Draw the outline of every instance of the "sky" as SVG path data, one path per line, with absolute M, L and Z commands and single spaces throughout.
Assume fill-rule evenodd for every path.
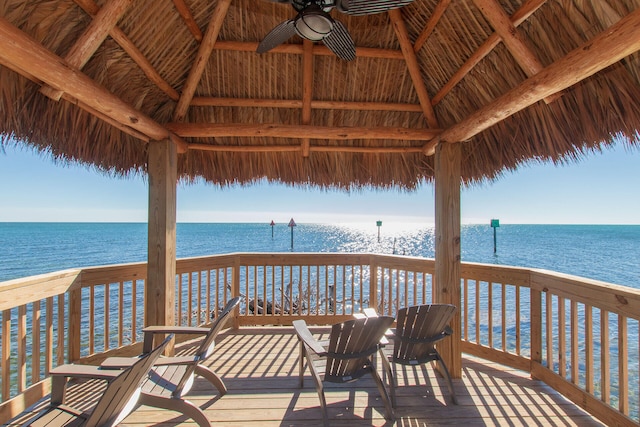
M 487 223 L 495 217 L 503 224 L 640 224 L 640 149 L 631 149 L 619 144 L 603 152 L 591 154 L 579 161 L 557 166 L 550 164 L 529 164 L 514 172 L 507 172 L 497 181 L 462 189 L 461 198 L 462 223 Z M 409 222 L 432 224 L 434 220 L 434 185 L 426 184 L 414 192 L 370 190 L 349 193 L 262 183 L 244 187 L 219 188 L 210 184 L 199 183 L 195 185 L 179 185 L 177 193 L 177 222 L 288 222 L 292 217 L 298 223 L 344 223 L 384 221 L 388 224 Z M 142 177 L 114 178 L 82 165 L 61 165 L 24 147 L 9 145 L 0 148 L 0 222 L 147 222 L 148 183 Z

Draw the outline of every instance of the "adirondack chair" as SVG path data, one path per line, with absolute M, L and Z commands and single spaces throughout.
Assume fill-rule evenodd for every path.
M 82 365 L 62 365 L 55 368 L 50 372 L 52 379 L 51 405 L 25 425 L 34 427 L 59 427 L 63 426 L 84 427 L 108 427 L 117 425 L 130 413 L 136 408 L 141 391 L 141 384 L 148 375 L 153 364 L 174 336 L 170 335 L 156 348 L 137 360 L 136 363 L 123 370 L 106 370 L 96 366 Z M 67 381 L 69 377 L 91 379 L 102 379 L 108 382 L 106 389 L 89 414 L 64 404 Z
M 383 365 L 390 378 L 391 399 L 394 407 L 396 406 L 396 393 L 397 381 L 392 372 L 390 362 L 403 365 L 418 365 L 430 362 L 438 362 L 442 368 L 453 403 L 458 404 L 448 369 L 435 347 L 437 342 L 451 335 L 452 331 L 448 325 L 456 310 L 455 305 L 443 304 L 413 306 L 398 310 L 396 328 L 391 330 L 386 337 L 394 342 L 390 356 L 385 349 L 380 351 L 383 361 Z
M 143 383 L 139 404 L 167 409 L 180 412 L 194 420 L 199 426 L 210 427 L 210 423 L 201 409 L 183 397 L 191 390 L 196 375 L 202 376 L 215 386 L 221 396 L 227 393 L 227 389 L 220 377 L 208 367 L 203 364 L 212 354 L 215 346 L 215 339 L 230 318 L 230 314 L 240 302 L 240 297 L 235 297 L 229 301 L 209 328 L 193 327 L 159 326 L 152 326 L 143 329 L 144 334 L 143 352 L 152 347 L 155 335 L 169 333 L 203 335 L 201 342 L 194 354 L 174 357 L 162 357 L 157 360 L 149 376 Z M 121 367 L 132 362 L 130 358 L 113 357 L 105 360 L 101 366 L 111 368 Z
M 352 319 L 346 322 L 333 325 L 330 334 L 328 343 L 324 346 L 313 337 L 304 320 L 295 320 L 293 325 L 300 341 L 299 372 L 299 381 L 300 387 L 304 387 L 304 364 L 305 358 L 314 380 L 319 397 L 325 426 L 329 425 L 324 392 L 324 382 L 343 383 L 355 381 L 368 373 L 372 375 L 382 397 L 385 407 L 385 417 L 391 421 L 394 417 L 388 394 L 373 362 L 373 357 L 379 349 L 379 342 L 395 319 L 387 316 Z M 324 365 L 324 372 L 320 371 Z

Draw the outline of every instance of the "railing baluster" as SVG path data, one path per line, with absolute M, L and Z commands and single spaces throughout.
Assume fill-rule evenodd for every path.
M 186 273 L 187 283 L 187 311 L 186 315 L 187 319 L 187 326 L 193 326 L 193 289 L 193 272 Z
M 57 365 L 61 365 L 64 363 L 65 349 L 66 345 L 65 344 L 65 295 L 60 293 L 57 297 L 58 301 L 58 309 L 57 330 L 58 334 L 57 339 Z
M 202 298 L 202 276 L 203 272 L 197 270 L 197 307 L 196 314 L 197 318 L 196 325 L 201 325 L 207 322 L 206 315 L 203 321 Z
M 601 378 L 600 382 L 601 388 L 601 400 L 606 403 L 610 403 L 610 357 L 609 353 L 610 349 L 609 332 L 609 316 L 608 311 L 601 310 L 601 332 L 600 336 L 601 348 L 601 370 L 600 368 Z
M 125 307 L 124 302 L 124 282 L 120 280 L 118 291 L 119 292 L 118 299 L 118 347 L 121 347 L 123 345 L 124 325 L 124 311 Z
M 48 376 L 53 366 L 53 342 L 54 338 L 53 319 L 53 297 L 48 297 L 46 300 L 46 325 L 45 348 L 45 375 Z
M 95 287 L 91 286 L 89 289 L 88 315 L 89 329 L 89 354 L 94 354 L 95 350 L 95 297 Z
M 132 294 L 131 301 L 131 342 L 132 344 L 137 342 L 137 280 L 132 278 L 131 296 Z
M 40 367 L 41 347 L 40 343 L 41 333 L 41 300 L 35 300 L 32 305 L 32 327 L 31 331 L 32 341 L 32 368 L 31 383 L 34 384 L 40 380 Z
M 476 331 L 476 343 L 481 345 L 480 332 L 480 317 L 481 319 L 480 312 L 480 282 L 477 280 L 475 280 L 475 311 L 476 317 L 475 321 Z
M 553 356 L 553 315 L 552 304 L 553 296 L 550 292 L 546 292 L 546 296 L 545 300 L 546 304 L 546 323 L 545 327 L 546 331 L 546 339 L 547 361 L 547 369 L 553 370 L 554 361 Z
M 206 275 L 206 294 L 205 292 L 206 300 L 206 311 L 205 322 L 210 322 L 212 318 L 212 309 L 211 300 L 212 296 L 211 291 L 211 270 L 207 269 L 204 274 Z M 217 315 L 217 310 L 216 313 Z
M 504 282 L 501 286 L 501 329 L 502 351 L 505 352 L 507 351 L 506 338 L 507 325 L 506 324 L 506 288 Z
M 488 281 L 488 305 L 487 309 L 488 323 L 488 347 L 493 348 L 493 283 Z
M 2 335 L 1 339 L 2 349 L 2 361 L 1 365 L 2 379 L 2 400 L 5 401 L 11 398 L 10 389 L 11 391 L 11 383 L 10 379 L 11 365 L 10 359 L 11 351 L 11 310 L 2 310 Z
M 110 336 L 110 284 L 106 283 L 104 286 L 104 351 L 109 350 L 110 346 L 109 340 Z
M 515 320 L 516 324 L 515 328 L 516 332 L 516 355 L 521 356 L 522 354 L 521 337 L 522 333 L 521 326 L 521 309 L 520 302 L 521 304 L 520 298 L 521 288 L 518 284 L 515 287 Z
M 585 305 L 585 367 L 586 365 L 585 373 L 586 383 L 585 388 L 588 393 L 592 395 L 594 394 L 595 377 L 594 373 L 595 365 L 594 349 L 593 334 L 593 308 L 589 305 Z
M 572 299 L 571 304 L 571 327 L 570 331 L 571 343 L 571 379 L 573 384 L 579 385 L 579 359 L 578 348 L 579 334 L 578 325 L 579 321 L 578 314 L 578 305 L 576 301 Z
M 619 403 L 618 410 L 627 416 L 629 413 L 628 388 L 628 341 L 627 339 L 628 335 L 627 318 L 618 314 L 618 381 L 619 389 L 618 393 Z
M 464 290 L 464 310 L 463 312 L 464 318 L 463 328 L 464 332 L 463 334 L 465 342 L 469 340 L 468 331 L 469 330 L 468 325 L 468 315 L 470 311 L 469 308 L 469 300 L 468 296 L 469 290 L 469 282 L 467 278 L 464 278 L 463 282 Z
M 565 329 L 566 322 L 565 299 L 561 297 L 558 297 L 558 352 L 559 374 L 562 378 L 566 378 L 566 327 Z
M 17 363 L 17 379 L 18 393 L 21 393 L 26 387 L 26 348 L 27 344 L 26 342 L 27 338 L 26 327 L 26 306 L 21 304 L 18 308 L 17 328 L 17 353 L 16 357 Z

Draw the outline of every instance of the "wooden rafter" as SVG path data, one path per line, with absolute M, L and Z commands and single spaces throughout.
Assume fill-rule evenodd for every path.
M 414 51 L 417 52 L 422 48 L 437 25 L 440 19 L 450 4 L 451 0 L 440 0 L 434 11 L 427 24 L 421 33 L 416 40 L 414 44 Z
M 268 145 L 252 146 L 248 145 L 240 146 L 201 144 L 193 143 L 189 145 L 189 150 L 207 151 L 216 152 L 268 153 L 285 152 L 299 152 L 301 149 L 299 145 Z M 422 147 L 376 147 L 332 146 L 310 145 L 309 150 L 311 152 L 357 153 L 378 154 L 398 154 L 423 153 Z
M 313 46 L 312 42 L 308 40 L 304 40 L 303 71 L 303 80 L 302 89 L 303 93 L 302 102 L 302 125 L 309 125 L 311 122 L 311 115 L 312 111 L 311 104 L 313 97 L 313 54 L 312 50 Z M 310 139 L 308 138 L 303 138 L 302 143 L 302 151 L 303 157 L 309 157 Z
M 40 81 L 75 98 L 81 103 L 106 116 L 123 126 L 129 127 L 145 135 L 151 140 L 158 140 L 170 138 L 170 133 L 167 129 L 139 111 L 135 109 L 76 69 L 68 65 L 64 60 L 45 48 L 29 36 L 14 26 L 4 18 L 0 16 L 0 62 L 15 71 Z M 187 150 L 187 143 L 177 138 L 172 139 L 179 144 L 178 148 L 182 151 Z
M 493 33 L 483 44 L 463 65 L 440 90 L 432 99 L 432 105 L 435 106 L 486 56 L 498 45 L 501 40 L 499 33 Z M 542 6 L 548 0 L 528 0 L 519 10 L 515 12 L 511 19 L 512 24 L 517 27 Z
M 415 89 L 428 124 L 432 128 L 438 128 L 439 126 L 421 73 L 417 58 L 412 46 L 406 26 L 399 9 L 393 9 L 388 12 L 403 53 Z
M 401 51 L 390 49 L 356 47 L 356 57 L 369 58 L 386 59 L 405 60 Z M 218 41 L 213 48 L 217 50 L 251 52 L 255 52 L 258 46 L 258 42 L 228 41 Z M 304 49 L 302 44 L 282 44 L 270 50 L 269 54 L 275 53 L 284 54 L 295 54 L 304 55 Z M 324 56 L 336 56 L 329 49 L 322 45 L 314 44 L 312 49 L 313 55 Z
M 499 35 L 509 51 L 519 65 L 528 77 L 535 75 L 543 69 L 543 65 L 529 48 L 522 35 L 513 24 L 507 14 L 495 0 L 473 0 L 476 5 Z M 548 103 L 553 102 L 558 97 L 551 97 L 544 100 Z
M 147 77 L 161 90 L 173 100 L 177 101 L 180 98 L 178 92 L 165 81 L 154 68 L 152 64 L 147 59 L 126 35 L 117 27 L 113 27 L 109 34 L 140 68 Z M 92 0 L 74 0 L 86 13 L 93 17 L 99 13 L 100 9 L 98 5 Z
M 130 5 L 132 0 L 110 0 L 96 15 L 87 28 L 65 56 L 65 60 L 70 66 L 81 70 L 101 44 L 104 42 L 110 31 L 114 28 L 118 21 Z M 41 92 L 54 100 L 59 101 L 62 95 L 61 91 L 45 86 L 41 88 Z
M 179 100 L 173 115 L 174 121 L 183 121 L 196 89 L 216 42 L 231 0 L 219 0 L 214 11 L 210 22 L 198 50 L 197 56 L 191 69 Z
M 303 101 L 298 99 L 282 100 L 284 99 L 261 99 L 239 98 L 207 97 L 194 97 L 190 106 L 234 107 L 276 108 L 299 109 L 303 108 Z M 334 101 L 311 100 L 311 109 L 349 110 L 378 111 L 417 112 L 422 112 L 422 107 L 418 104 L 396 103 L 372 102 L 356 102 Z
M 189 123 L 175 122 L 166 124 L 167 129 L 182 137 L 207 137 L 211 138 L 222 137 L 260 137 L 281 138 L 337 140 L 351 140 L 360 139 L 379 140 L 388 139 L 392 140 L 421 141 L 430 141 L 441 133 L 441 129 L 419 129 L 395 127 L 334 127 L 303 125 L 255 124 L 232 123 L 226 124 L 202 123 Z
M 186 4 L 184 0 L 173 0 L 176 9 L 184 21 L 186 25 L 189 30 L 193 35 L 196 41 L 201 42 L 203 38 L 203 35 L 191 12 L 189 8 Z
M 637 9 L 609 28 L 560 59 L 500 97 L 453 126 L 443 131 L 439 138 L 426 144 L 424 149 L 427 154 L 432 153 L 439 142 L 454 143 L 467 140 L 493 125 L 545 98 L 569 87 L 587 78 L 609 66 L 640 50 L 640 9 Z

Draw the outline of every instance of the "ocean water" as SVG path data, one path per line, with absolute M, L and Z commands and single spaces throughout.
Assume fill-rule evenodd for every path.
M 547 269 L 632 287 L 640 289 L 640 225 L 501 225 L 497 230 L 497 253 L 493 252 L 493 230 L 488 224 L 484 225 L 463 225 L 461 232 L 461 255 L 463 261 Z M 142 261 L 146 261 L 147 225 L 143 223 L 0 223 L 0 281 L 70 268 Z M 297 252 L 366 252 L 418 256 L 434 258 L 435 240 L 433 227 L 421 224 L 395 224 L 385 222 L 380 229 L 380 240 L 376 224 L 299 224 L 293 228 L 293 250 Z M 276 224 L 273 228 L 268 224 L 215 223 L 211 224 L 182 223 L 177 225 L 177 258 L 234 252 L 291 252 L 291 229 L 285 224 Z

